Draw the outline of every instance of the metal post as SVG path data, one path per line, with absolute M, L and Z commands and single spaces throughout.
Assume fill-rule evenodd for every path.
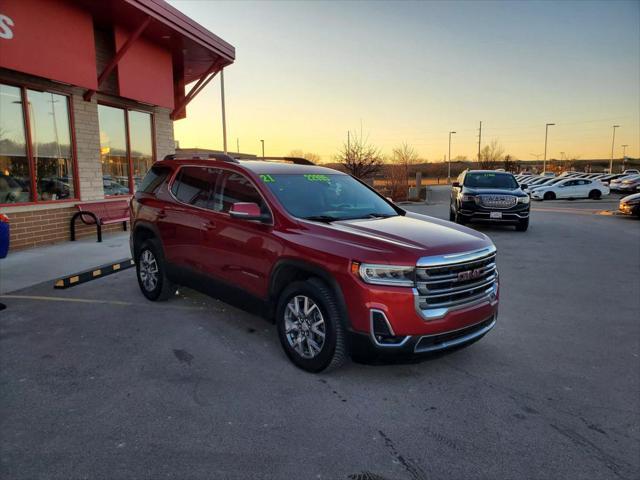
M 227 153 L 227 143 L 226 120 L 225 103 L 224 80 L 224 69 L 220 70 L 221 86 L 221 104 L 222 116 L 223 138 L 223 150 L 226 155 Z
M 239 151 L 239 138 L 237 138 L 237 153 L 241 153 Z
M 613 172 L 613 157 L 614 153 L 615 137 L 615 129 L 621 127 L 618 125 L 613 125 L 613 136 L 612 141 L 611 154 L 609 172 L 611 175 Z
M 262 157 L 264 160 L 265 156 L 264 141 L 262 138 L 260 141 L 262 145 Z
M 481 146 L 481 141 L 482 125 L 482 121 L 480 121 L 479 132 L 478 151 L 478 162 L 480 162 Z
M 553 126 L 556 124 L 551 123 L 547 123 L 545 129 L 545 143 L 544 148 L 543 169 L 543 174 L 546 172 L 546 168 L 547 150 L 548 128 L 549 126 Z
M 457 133 L 454 131 L 450 131 L 449 134 L 449 143 L 448 162 L 448 170 L 447 183 L 450 183 L 451 169 L 451 135 Z

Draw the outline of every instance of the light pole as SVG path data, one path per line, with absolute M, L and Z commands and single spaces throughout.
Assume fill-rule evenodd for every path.
M 613 132 L 611 154 L 609 172 L 611 175 L 613 172 L 613 157 L 614 153 L 615 137 L 615 130 L 621 126 L 619 125 L 614 125 L 612 126 Z
M 626 158 L 626 147 L 630 146 L 627 144 L 622 145 L 621 146 L 623 149 L 623 159 Z
M 265 158 L 264 141 L 262 138 L 260 141 L 262 145 L 262 156 L 263 160 Z
M 448 172 L 447 183 L 450 183 L 451 167 L 451 135 L 457 133 L 454 131 L 450 131 L 449 134 L 449 142 L 448 161 Z
M 545 143 L 544 148 L 543 169 L 543 175 L 546 171 L 546 168 L 547 150 L 548 128 L 550 126 L 555 126 L 555 124 L 553 123 L 547 123 L 545 129 Z

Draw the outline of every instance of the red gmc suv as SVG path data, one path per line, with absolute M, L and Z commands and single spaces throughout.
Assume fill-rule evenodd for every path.
M 213 279 L 217 285 L 229 284 L 253 298 L 265 301 L 285 352 L 296 366 L 315 373 L 341 364 L 348 355 L 417 355 L 467 345 L 484 336 L 496 324 L 498 307 L 498 274 L 495 261 L 496 249 L 487 236 L 469 228 L 401 209 L 355 178 L 332 169 L 320 167 L 300 158 L 286 161 L 242 161 L 218 153 L 207 158 L 169 156 L 152 167 L 131 202 L 131 247 L 141 291 L 150 300 L 166 300 L 175 293 L 176 283 L 184 279 Z

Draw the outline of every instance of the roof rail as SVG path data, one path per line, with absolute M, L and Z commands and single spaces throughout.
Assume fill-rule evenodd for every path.
M 300 165 L 316 165 L 312 162 L 304 158 L 296 157 L 257 157 L 256 160 L 269 161 L 288 161 Z
M 239 163 L 238 160 L 228 155 L 221 153 L 211 153 L 202 155 L 196 154 L 192 155 L 186 154 L 181 155 L 171 154 L 165 156 L 163 160 L 197 160 L 210 159 L 228 162 L 233 163 Z

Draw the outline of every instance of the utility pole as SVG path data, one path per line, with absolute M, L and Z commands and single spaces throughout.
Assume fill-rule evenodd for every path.
M 615 130 L 621 126 L 619 125 L 613 125 L 612 130 L 613 128 L 613 136 L 612 141 L 611 154 L 609 172 L 611 175 L 613 172 L 613 157 L 614 153 L 615 137 Z
M 630 146 L 627 144 L 622 145 L 621 146 L 623 149 L 623 159 L 626 158 L 626 147 Z
M 348 131 L 347 134 L 347 154 L 350 155 L 350 131 Z
M 237 138 L 237 153 L 241 153 L 239 151 L 239 138 Z
M 450 183 L 451 169 L 451 135 L 457 133 L 454 131 L 450 131 L 449 134 L 449 142 L 448 161 L 448 172 L 447 181 L 448 185 Z
M 553 126 L 556 124 L 552 123 L 547 123 L 545 129 L 545 143 L 544 148 L 543 169 L 543 175 L 546 171 L 546 168 L 547 150 L 548 128 L 549 126 Z
M 264 141 L 262 138 L 260 141 L 262 145 L 262 157 L 264 161 L 265 156 Z
M 479 130 L 478 150 L 478 162 L 480 162 L 481 144 L 482 125 L 482 121 L 480 121 Z

